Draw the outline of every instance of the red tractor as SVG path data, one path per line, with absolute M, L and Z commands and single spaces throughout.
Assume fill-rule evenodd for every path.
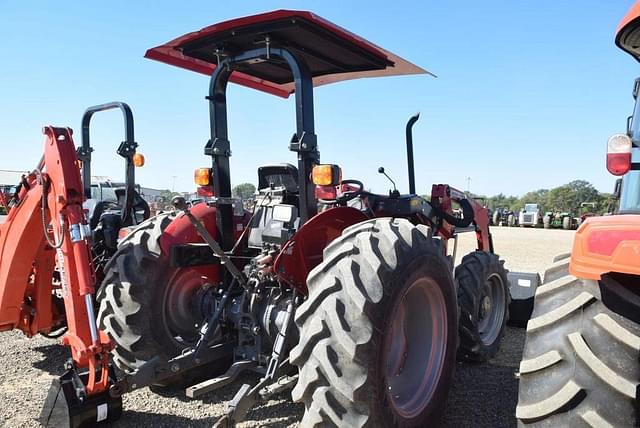
M 546 272 L 543 285 L 536 290 L 534 313 L 527 326 L 527 337 L 520 369 L 519 398 L 516 415 L 523 426 L 547 427 L 570 426 L 637 426 L 640 422 L 638 407 L 638 394 L 640 382 L 640 365 L 638 361 L 640 349 L 640 214 L 640 121 L 640 79 L 636 79 L 633 91 L 635 103 L 634 114 L 627 120 L 627 133 L 613 135 L 608 141 L 607 168 L 615 176 L 622 176 L 619 209 L 613 216 L 587 217 L 576 233 L 572 254 L 562 257 Z M 615 43 L 640 62 L 640 1 L 631 9 L 618 28 Z
M 229 426 L 241 420 L 257 400 L 290 385 L 293 399 L 305 403 L 304 426 L 424 426 L 437 420 L 442 413 L 454 372 L 456 357 L 484 361 L 496 354 L 505 329 L 510 298 L 504 262 L 493 252 L 487 210 L 462 192 L 444 184 L 434 184 L 429 201 L 415 194 L 411 130 L 418 117 L 411 118 L 406 128 L 410 193 L 373 194 L 358 180 L 344 180 L 339 165 L 321 164 L 314 124 L 313 87 L 354 78 L 424 73 L 421 68 L 311 13 L 281 10 L 215 24 L 147 51 L 146 57 L 211 76 L 208 98 L 212 134 L 203 151 L 212 160 L 212 167 L 195 170 L 195 181 L 207 202 L 189 208 L 184 198 L 173 198 L 174 212 L 161 214 L 121 232 L 116 253 L 108 255 L 102 284 L 97 287 L 97 328 L 85 331 L 80 343 L 91 344 L 94 333 L 101 338 L 92 357 L 103 370 L 100 387 L 92 390 L 94 366 L 77 359 L 69 367 L 72 386 L 64 390 L 65 402 L 90 425 L 109 409 L 110 402 L 90 400 L 108 389 L 111 401 L 129 391 L 149 385 L 191 382 L 204 372 L 214 377 L 186 388 L 192 398 L 230 383 L 245 369 L 262 375 L 257 385 L 243 385 L 216 426 Z M 229 162 L 231 147 L 228 136 L 226 87 L 229 81 L 286 98 L 294 93 L 297 128 L 288 145 L 298 162 L 258 167 L 258 193 L 253 211 L 234 212 Z M 51 271 L 55 263 L 74 274 L 74 267 L 51 257 L 49 268 L 30 289 L 23 274 L 18 285 L 11 283 L 14 298 L 8 312 L 0 305 L 0 327 L 21 328 L 25 289 L 47 302 L 51 297 Z M 92 326 L 91 274 L 87 272 L 80 293 L 88 307 L 64 300 L 69 321 L 82 312 L 83 323 Z M 454 269 L 456 246 L 447 251 L 460 229 L 476 232 L 477 248 Z M 57 241 L 35 246 L 22 263 L 31 266 L 69 231 L 60 227 Z M 4 302 L 11 278 L 3 263 L 12 257 L 3 251 L 0 273 L 0 304 Z M 0 230 L 0 249 L 22 242 Z M 107 378 L 107 349 L 120 371 Z M 30 214 L 39 212 L 38 194 L 25 200 Z M 74 204 L 82 202 L 82 184 L 75 182 Z M 77 171 L 71 153 L 64 170 Z M 462 217 L 453 216 L 454 206 L 462 209 Z M 44 222 L 55 222 L 53 213 Z

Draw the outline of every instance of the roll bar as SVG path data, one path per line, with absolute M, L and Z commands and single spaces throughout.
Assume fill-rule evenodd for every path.
M 233 246 L 234 238 L 232 205 L 223 201 L 231 197 L 231 186 L 229 160 L 231 153 L 228 137 L 226 92 L 227 84 L 234 69 L 234 65 L 256 60 L 285 62 L 293 73 L 295 89 L 296 132 L 290 141 L 289 149 L 298 153 L 298 174 L 300 226 L 316 213 L 317 205 L 314 194 L 314 187 L 309 178 L 314 164 L 318 164 L 320 160 L 314 126 L 313 85 L 311 74 L 305 62 L 287 49 L 271 46 L 265 41 L 265 47 L 248 50 L 236 55 L 227 57 L 216 67 L 211 76 L 209 91 L 211 138 L 205 146 L 204 153 L 212 157 L 213 165 L 213 183 L 215 195 L 220 198 L 217 213 L 217 225 L 221 233 L 223 250 L 228 250 Z
M 98 112 L 114 109 L 118 109 L 122 111 L 124 122 L 125 139 L 120 145 L 116 152 L 125 159 L 125 205 L 122 210 L 122 220 L 126 221 L 133 208 L 133 197 L 135 189 L 135 167 L 133 163 L 133 159 L 138 145 L 135 141 L 134 136 L 134 121 L 132 111 L 128 104 L 121 102 L 111 102 L 103 104 L 89 107 L 82 116 L 82 145 L 77 151 L 78 158 L 82 161 L 82 172 L 83 188 L 84 194 L 87 199 L 91 198 L 91 153 L 94 151 L 90 144 L 90 122 L 93 115 Z

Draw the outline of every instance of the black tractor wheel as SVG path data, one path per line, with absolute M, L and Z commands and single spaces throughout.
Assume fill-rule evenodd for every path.
M 443 411 L 455 368 L 458 313 L 450 263 L 445 256 L 439 240 L 432 238 L 430 228 L 423 226 L 415 227 L 405 219 L 375 219 L 345 229 L 342 236 L 325 248 L 323 262 L 311 272 L 308 278 L 309 297 L 297 310 L 295 319 L 300 331 L 300 340 L 290 353 L 291 362 L 299 367 L 299 380 L 292 393 L 294 401 L 303 401 L 306 409 L 300 426 L 309 427 L 391 427 L 419 427 L 435 424 Z
M 551 217 L 546 215 L 543 218 L 543 225 L 544 229 L 550 229 L 551 227 Z
M 536 291 L 534 311 L 527 327 L 527 334 L 523 356 L 520 366 L 519 396 L 516 414 L 522 427 L 609 426 L 629 427 L 638 425 L 637 403 L 636 398 L 640 375 L 638 356 L 640 349 L 640 325 L 633 322 L 607 309 L 601 300 L 598 281 L 578 279 L 568 274 L 569 259 L 562 259 L 556 263 L 550 275 L 545 274 L 545 282 Z
M 198 329 L 204 318 L 201 308 L 194 306 L 194 302 L 212 289 L 204 277 L 191 269 L 171 268 L 167 255 L 162 252 L 159 241 L 164 230 L 176 215 L 166 212 L 144 222 L 119 244 L 119 249 L 106 266 L 106 276 L 97 296 L 99 306 L 98 319 L 99 327 L 106 332 L 116 345 L 112 353 L 115 365 L 125 372 L 133 372 L 146 362 L 157 356 L 166 361 L 178 355 L 185 349 L 193 346 L 198 338 Z M 162 385 L 198 379 L 197 369 L 158 384 Z M 206 367 L 214 372 L 223 372 L 232 363 L 223 357 L 217 367 Z
M 508 226 L 511 227 L 515 227 L 516 225 L 515 217 L 513 214 L 509 214 L 507 221 Z
M 569 216 L 565 216 L 562 221 L 562 226 L 564 230 L 571 230 L 572 228 L 572 218 Z
M 504 267 L 504 262 L 495 254 L 480 251 L 476 251 L 465 256 L 455 272 L 456 279 L 458 283 L 458 302 L 460 310 L 460 320 L 459 329 L 460 341 L 459 356 L 463 359 L 475 361 L 486 361 L 495 355 L 499 349 L 500 343 L 505 331 L 509 313 L 510 296 L 507 272 Z

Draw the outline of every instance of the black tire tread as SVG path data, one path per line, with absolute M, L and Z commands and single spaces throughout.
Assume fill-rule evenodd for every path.
M 121 242 L 116 253 L 105 267 L 106 276 L 97 295 L 98 309 L 98 324 L 116 344 L 112 354 L 116 366 L 126 372 L 131 372 L 156 355 L 165 355 L 165 351 L 153 338 L 152 327 L 145 303 L 151 291 L 146 288 L 154 285 L 149 276 L 154 273 L 154 269 L 146 269 L 161 257 L 159 239 L 163 231 L 174 218 L 173 213 L 165 213 L 144 222 Z
M 432 238 L 430 229 L 425 226 L 413 226 L 407 220 L 375 219 L 346 228 L 342 235 L 325 248 L 323 261 L 308 276 L 309 297 L 297 310 L 295 319 L 300 331 L 300 341 L 290 352 L 291 363 L 299 367 L 299 380 L 292 393 L 294 401 L 306 403 L 301 427 L 342 426 L 354 427 L 377 426 L 382 422 L 375 420 L 366 404 L 375 393 L 371 378 L 371 369 L 367 367 L 368 359 L 379 344 L 373 343 L 376 307 L 384 304 L 384 300 L 390 293 L 383 278 L 398 265 L 398 260 L 417 251 L 441 254 L 440 240 Z M 443 255 L 442 262 L 448 264 Z
M 456 268 L 455 275 L 458 285 L 457 295 L 460 314 L 459 332 L 460 340 L 459 354 L 461 358 L 474 361 L 485 361 L 494 356 L 498 352 L 500 342 L 505 333 L 509 315 L 510 295 L 507 274 L 503 261 L 495 254 L 482 251 L 474 251 L 464 256 L 460 264 Z M 495 346 L 488 347 L 482 343 L 478 329 L 476 310 L 482 287 L 489 274 L 494 272 L 499 274 L 505 287 L 505 312 L 501 330 L 495 342 Z
M 520 426 L 544 427 L 567 426 L 637 426 L 636 398 L 640 377 L 640 366 L 637 361 L 640 350 L 640 325 L 610 311 L 601 301 L 598 281 L 575 278 L 568 273 L 569 258 L 561 258 L 545 274 L 545 282 L 536 292 L 534 311 L 527 327 L 527 336 L 520 368 L 519 398 L 516 413 Z

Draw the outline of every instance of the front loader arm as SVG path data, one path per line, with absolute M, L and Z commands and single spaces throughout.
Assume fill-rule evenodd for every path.
M 111 344 L 107 336 L 97 329 L 93 306 L 93 291 L 94 276 L 86 217 L 83 208 L 83 188 L 71 129 L 46 127 L 44 157 L 38 168 L 24 180 L 16 205 L 12 207 L 4 224 L 0 225 L 0 330 L 19 328 L 29 336 L 52 329 L 52 311 L 54 266 L 59 273 L 59 283 L 64 303 L 68 331 L 63 338 L 63 342 L 70 346 L 76 367 L 89 369 L 85 387 L 88 394 L 104 391 L 108 386 L 108 354 Z
M 453 237 L 456 224 L 460 227 L 466 227 L 473 224 L 475 229 L 477 244 L 477 249 L 483 251 L 493 252 L 493 245 L 491 235 L 489 229 L 489 221 L 488 210 L 473 199 L 467 197 L 465 193 L 450 186 L 445 184 L 435 184 L 432 186 L 431 203 L 432 206 L 439 215 L 443 217 L 445 223 L 439 227 L 439 233 L 446 239 Z M 452 202 L 459 203 L 463 211 L 463 219 L 457 219 L 453 218 Z

